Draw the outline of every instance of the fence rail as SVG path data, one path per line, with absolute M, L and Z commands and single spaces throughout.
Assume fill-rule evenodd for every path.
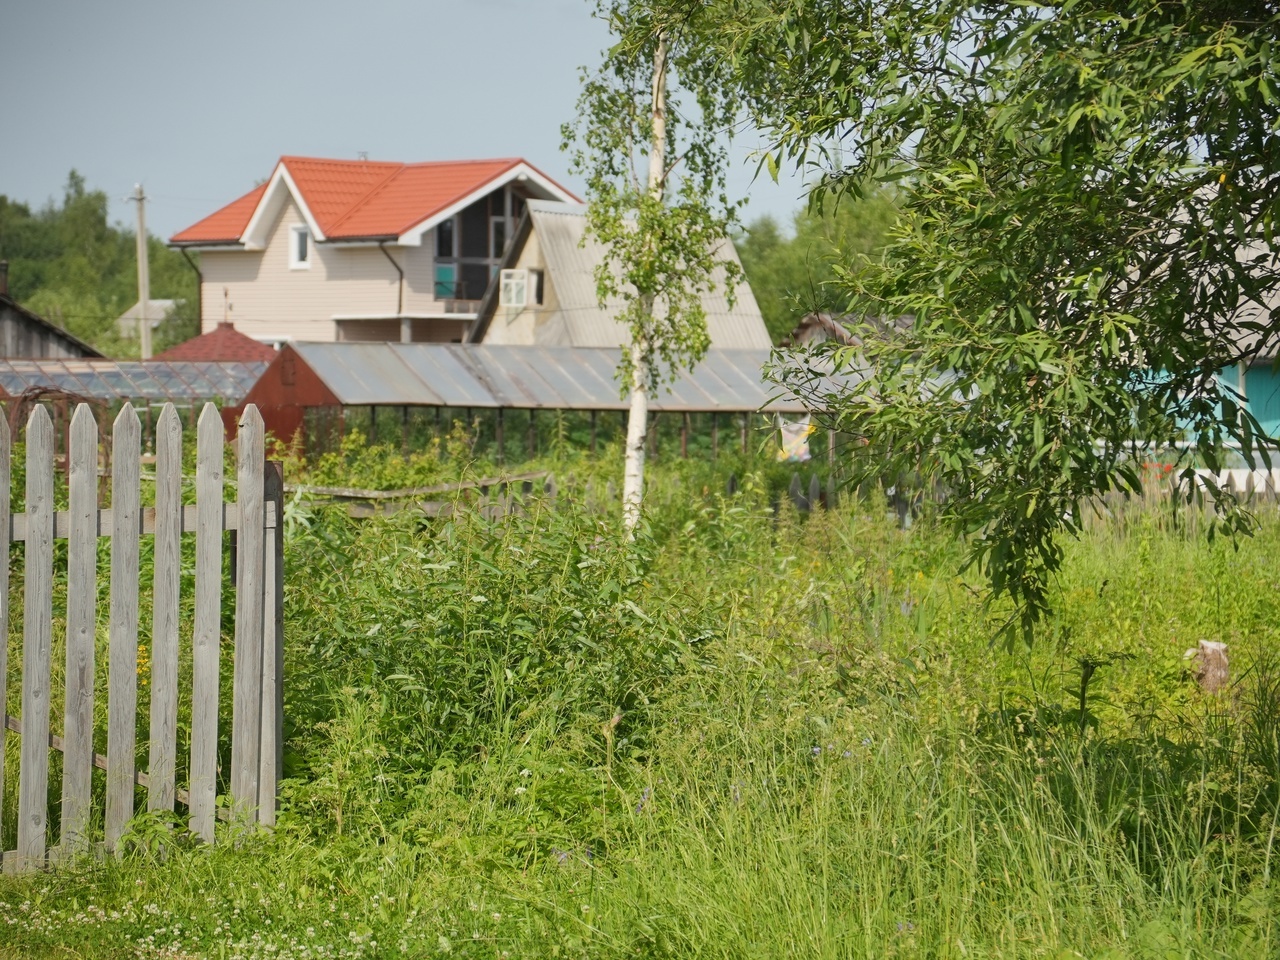
M 23 544 L 21 711 L 0 723 L 0 800 L 11 782 L 4 766 L 6 730 L 21 735 L 15 848 L 0 854 L 6 872 L 38 869 L 51 858 L 83 854 L 96 838 L 93 769 L 105 770 L 101 839 L 107 851 L 117 850 L 136 809 L 136 787 L 145 788 L 147 811 L 172 811 L 184 804 L 193 834 L 212 842 L 217 816 L 243 826 L 273 823 L 281 760 L 282 698 L 282 476 L 278 464 L 265 462 L 262 420 L 255 406 L 245 408 L 236 443 L 236 501 L 224 502 L 224 424 L 215 406 L 206 403 L 197 423 L 196 503 L 182 504 L 182 422 L 174 406 L 166 403 L 155 425 L 155 506 L 141 506 L 141 426 L 136 410 L 126 403 L 116 418 L 110 439 L 110 507 L 99 505 L 100 434 L 91 407 L 80 404 L 69 428 L 65 511 L 56 510 L 54 426 L 44 406 L 32 408 L 26 430 L 25 513 L 10 514 L 12 451 L 9 425 L 0 419 L 0 531 L 0 638 L 0 706 L 8 710 L 9 545 Z M 229 811 L 217 807 L 221 691 L 220 682 L 223 605 L 235 603 Z M 54 541 L 66 539 L 65 636 L 64 700 L 61 736 L 52 731 L 52 660 L 55 580 Z M 94 729 L 99 539 L 110 539 L 106 729 Z M 150 573 L 150 673 L 145 772 L 138 763 L 140 578 Z M 195 564 L 189 688 L 180 691 L 182 537 L 194 533 Z M 223 598 L 224 532 L 236 536 L 234 598 Z M 189 764 L 178 771 L 178 722 L 183 699 L 190 708 Z M 50 798 L 50 749 L 62 753 L 61 797 Z M 139 570 L 143 536 L 154 538 L 151 570 Z M 50 845 L 50 809 L 60 807 L 57 843 Z M 0 840 L 8 835 L 0 801 Z M 106 754 L 93 749 L 105 732 Z

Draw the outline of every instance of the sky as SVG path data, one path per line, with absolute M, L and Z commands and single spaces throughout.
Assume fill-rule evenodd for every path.
M 0 25 L 5 54 L 0 58 L 4 150 L 0 150 L 0 193 L 36 207 L 60 198 L 72 167 L 111 199 L 110 219 L 132 225 L 136 213 L 124 199 L 140 181 L 146 190 L 148 232 L 166 238 L 246 192 L 269 175 L 280 155 L 411 161 L 521 156 L 580 195 L 584 184 L 568 174 L 568 157 L 560 151 L 560 126 L 575 115 L 580 67 L 599 63 L 610 36 L 587 0 L 221 0 L 199 4 L 169 0 L 3 0 Z M 754 137 L 742 137 L 734 146 L 730 193 L 748 197 L 745 221 L 768 213 L 785 225 L 803 202 L 801 181 L 754 176 Z

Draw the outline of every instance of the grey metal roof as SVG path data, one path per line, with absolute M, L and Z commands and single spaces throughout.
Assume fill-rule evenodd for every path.
M 465 344 L 337 343 L 295 343 L 288 345 L 345 406 L 385 405 L 582 410 L 624 410 L 627 406 L 615 375 L 622 355 L 618 348 Z M 804 412 L 805 404 L 763 379 L 762 369 L 770 357 L 770 350 L 711 350 L 701 363 L 650 398 L 653 410 L 699 412 L 749 412 L 762 409 L 787 413 Z
M 556 308 L 539 320 L 539 338 L 541 343 L 582 347 L 616 347 L 629 341 L 629 332 L 615 318 L 622 305 L 612 300 L 602 308 L 598 303 L 594 273 L 603 257 L 603 246 L 594 240 L 583 241 L 586 222 L 585 205 L 529 200 L 528 213 L 546 265 L 548 281 L 555 289 Z M 771 341 L 751 289 L 744 281 L 736 285 L 734 306 L 730 307 L 724 292 L 725 271 L 721 268 L 712 276 L 716 287 L 702 298 L 711 346 L 722 349 L 770 349 Z M 725 242 L 720 252 L 722 259 L 741 265 L 731 240 Z
M 87 360 L 82 359 L 40 360 L 0 359 L 0 391 L 9 396 L 16 396 L 31 388 L 60 390 L 93 399 L 108 400 L 150 400 L 178 402 L 219 399 L 233 404 L 241 401 L 267 368 L 266 362 L 191 362 Z

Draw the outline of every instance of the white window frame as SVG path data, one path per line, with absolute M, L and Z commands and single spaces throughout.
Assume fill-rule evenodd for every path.
M 291 270 L 310 269 L 314 243 L 309 228 L 306 224 L 294 224 L 289 231 L 289 266 Z M 298 238 L 299 234 L 305 235 L 307 246 L 307 257 L 303 259 L 298 259 Z
M 499 305 L 503 307 L 523 308 L 527 306 L 528 298 L 528 271 L 523 269 L 503 269 L 500 276 Z

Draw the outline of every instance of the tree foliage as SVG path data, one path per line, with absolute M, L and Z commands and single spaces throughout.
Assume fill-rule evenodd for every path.
M 849 307 L 848 286 L 837 282 L 838 267 L 846 273 L 851 265 L 881 254 L 897 214 L 891 192 L 873 189 L 861 197 L 804 208 L 792 218 L 792 236 L 786 237 L 773 217 L 766 216 L 753 221 L 736 241 L 744 271 L 771 337 L 776 344 L 795 328 L 800 319 L 812 312 L 845 313 Z
M 813 0 L 803 3 L 721 0 L 715 6 L 742 95 L 774 144 L 768 165 L 815 164 L 824 174 L 819 193 L 854 191 L 870 179 L 897 183 L 905 211 L 881 268 L 871 278 L 844 278 L 879 313 L 915 315 L 909 335 L 869 345 L 863 358 L 872 374 L 862 385 L 830 398 L 845 428 L 864 434 L 880 468 L 921 470 L 950 489 L 946 518 L 973 538 L 972 560 L 985 568 L 995 593 L 1014 602 L 1010 627 L 1029 629 L 1048 607 L 1048 586 L 1062 559 L 1057 533 L 1076 531 L 1092 499 L 1111 490 L 1137 492 L 1139 452 L 1159 445 L 1187 469 L 1196 461 L 1216 468 L 1235 444 L 1250 464 L 1272 445 L 1215 371 L 1263 355 L 1275 343 L 1276 216 L 1280 206 L 1280 7 L 1272 0 L 1083 0 L 973 3 L 966 0 Z M 1244 530 L 1249 520 L 1228 497 L 1221 497 L 1219 529 Z
M 83 177 L 71 170 L 60 206 L 50 203 L 34 212 L 29 205 L 0 195 L 0 259 L 8 260 L 10 295 L 27 308 L 61 326 L 109 355 L 137 355 L 137 340 L 122 340 L 117 333 L 115 319 L 138 301 L 135 233 L 108 223 L 108 198 L 104 191 L 88 190 Z M 179 253 L 167 248 L 160 239 L 149 237 L 149 250 L 152 298 L 181 300 L 175 314 L 157 330 L 156 351 L 196 334 L 195 322 L 198 288 L 195 275 Z

